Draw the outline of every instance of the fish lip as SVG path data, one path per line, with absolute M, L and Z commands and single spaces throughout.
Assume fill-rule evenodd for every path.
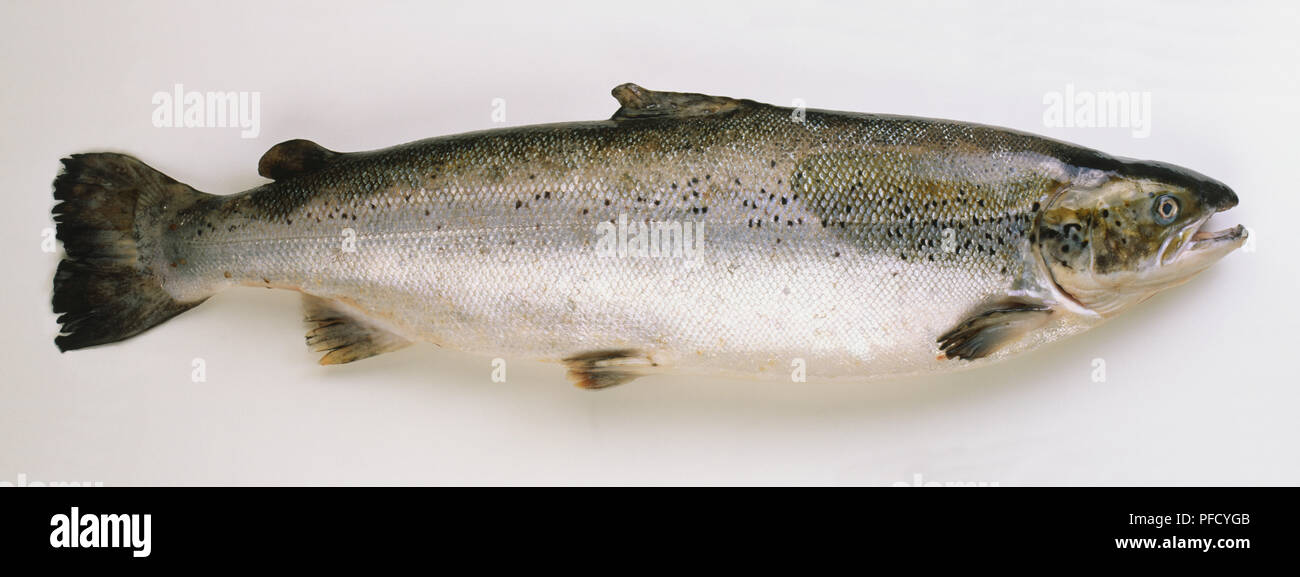
M 1191 239 L 1193 243 L 1193 250 L 1197 250 L 1197 246 L 1210 242 L 1218 242 L 1243 240 L 1249 235 L 1243 225 L 1237 225 L 1230 228 L 1217 231 L 1206 231 L 1202 229 L 1198 229 Z
M 1204 253 L 1213 249 L 1226 254 L 1243 245 L 1248 234 L 1244 226 L 1240 225 L 1217 231 L 1209 231 L 1204 229 L 1213 215 L 1228 210 L 1232 206 L 1226 206 L 1203 216 L 1195 221 L 1186 225 L 1177 233 L 1166 240 L 1159 253 L 1156 261 L 1161 265 L 1171 265 L 1185 257 L 1189 257 L 1197 253 Z
M 1203 250 L 1229 243 L 1243 243 L 1248 236 L 1248 231 L 1243 225 L 1239 224 L 1229 228 L 1216 231 L 1210 231 L 1205 228 L 1211 216 L 1218 213 L 1226 211 L 1236 204 L 1235 202 L 1230 205 L 1219 208 L 1215 213 L 1208 215 L 1195 224 L 1195 231 L 1188 241 L 1188 246 L 1186 250 L 1193 251 Z

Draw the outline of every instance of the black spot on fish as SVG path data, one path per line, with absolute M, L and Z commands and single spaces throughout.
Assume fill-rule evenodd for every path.
M 516 200 L 515 207 L 515 209 L 517 209 L 521 208 L 523 203 L 522 202 L 521 200 Z

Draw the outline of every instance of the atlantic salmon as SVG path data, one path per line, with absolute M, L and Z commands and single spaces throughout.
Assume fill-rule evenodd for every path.
M 54 342 L 64 351 L 121 341 L 159 324 L 229 287 L 268 287 L 302 292 L 310 345 L 327 365 L 357 361 L 420 342 L 493 356 L 563 362 L 576 385 L 599 389 L 655 372 L 788 378 L 793 362 L 805 368 L 809 379 L 869 379 L 949 371 L 999 361 L 1094 327 L 1164 289 L 1183 283 L 1244 243 L 1245 228 L 1205 231 L 1210 216 L 1238 204 L 1233 190 L 1217 180 L 1172 164 L 1126 159 L 1024 132 L 956 121 L 786 108 L 740 99 L 649 90 L 627 83 L 612 90 L 621 107 L 609 120 L 507 128 L 428 139 L 381 150 L 341 153 L 301 139 L 275 145 L 257 167 L 270 183 L 223 197 L 199 192 L 124 154 L 73 154 L 54 183 L 54 220 L 66 253 L 53 280 L 53 307 L 62 326 Z

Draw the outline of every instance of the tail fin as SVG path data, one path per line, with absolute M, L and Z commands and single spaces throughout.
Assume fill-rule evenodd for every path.
M 172 179 L 132 157 L 115 153 L 75 154 L 63 160 L 64 170 L 55 178 L 53 215 L 66 255 L 58 267 L 53 283 L 53 309 L 62 328 L 55 341 L 61 352 L 125 340 L 201 303 L 205 298 L 190 302 L 177 302 L 164 288 L 163 223 L 207 195 Z

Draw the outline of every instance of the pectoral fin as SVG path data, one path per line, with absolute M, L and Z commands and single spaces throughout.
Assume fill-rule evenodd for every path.
M 1012 302 L 1003 302 L 978 311 L 938 338 L 937 343 L 944 356 L 950 359 L 972 360 L 986 357 L 1030 332 L 1045 325 L 1052 314 L 1052 308 L 1044 303 Z
M 368 320 L 357 311 L 342 303 L 309 295 L 304 295 L 304 312 L 307 323 L 312 326 L 306 336 L 307 344 L 313 351 L 328 352 L 319 360 L 322 365 L 342 364 L 397 350 L 409 346 L 412 342 Z
M 616 349 L 589 352 L 568 357 L 562 360 L 569 368 L 568 376 L 577 387 L 588 389 L 601 389 L 615 386 L 645 375 L 648 370 L 658 365 L 645 353 L 634 349 Z

